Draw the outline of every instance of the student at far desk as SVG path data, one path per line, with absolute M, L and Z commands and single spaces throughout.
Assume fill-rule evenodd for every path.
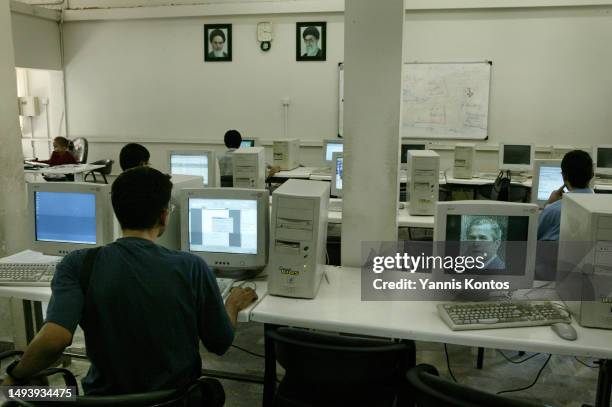
M 125 171 L 132 168 L 149 165 L 150 155 L 149 151 L 145 147 L 140 144 L 136 143 L 128 143 L 121 149 L 119 158 L 121 170 Z
M 75 158 L 69 150 L 70 145 L 71 141 L 66 138 L 61 136 L 54 138 L 53 143 L 53 147 L 54 149 L 49 159 L 47 160 L 35 160 L 42 163 L 50 164 L 48 166 L 54 166 L 70 164 L 77 164 L 77 160 Z
M 113 183 L 111 197 L 113 208 L 122 228 L 124 237 L 99 249 L 81 250 L 70 253 L 59 263 L 51 284 L 52 294 L 45 323 L 26 350 L 21 360 L 8 366 L 4 385 L 25 384 L 28 378 L 53 364 L 71 342 L 76 327 L 80 324 L 84 330 L 87 354 L 92 366 L 81 382 L 87 395 L 112 395 L 178 388 L 191 384 L 200 376 L 202 364 L 199 349 L 200 340 L 211 353 L 223 354 L 232 344 L 238 312 L 250 305 L 257 297 L 251 288 L 234 288 L 224 303 L 213 273 L 202 259 L 190 253 L 170 250 L 156 244 L 156 239 L 163 234 L 173 207 L 169 204 L 172 186 L 168 176 L 152 168 L 144 166 L 124 171 Z M 91 266 L 89 275 L 82 273 L 88 261 Z
M 560 232 L 561 207 L 564 187 L 568 189 L 568 193 L 595 193 L 589 186 L 591 179 L 594 177 L 592 157 L 586 152 L 581 150 L 574 150 L 567 153 L 563 158 L 561 164 L 562 177 L 565 183 L 559 189 L 552 192 L 544 209 L 540 215 L 538 229 L 538 240 L 549 241 L 558 241 Z

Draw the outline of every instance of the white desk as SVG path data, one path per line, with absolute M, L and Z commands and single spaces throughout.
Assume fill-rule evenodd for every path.
M 80 164 L 68 165 L 63 165 L 50 167 L 46 167 L 38 169 L 26 169 L 23 171 L 27 174 L 46 175 L 68 175 L 73 174 L 75 177 L 75 182 L 83 182 L 84 178 L 84 174 L 97 169 L 104 168 L 106 165 Z
M 10 298 L 14 298 L 27 301 L 33 301 L 39 303 L 48 303 L 51 297 L 51 287 L 45 287 L 8 286 L 0 286 L 0 297 Z M 2 258 L 0 262 L 7 263 L 12 263 L 40 261 L 47 261 L 52 262 L 58 258 L 54 256 L 45 256 L 37 252 L 26 250 L 15 254 Z M 267 280 L 255 280 L 256 288 L 256 292 L 258 296 L 258 300 L 253 304 L 240 312 L 238 316 L 238 322 L 248 322 L 250 319 L 250 313 L 255 306 L 267 295 Z
M 398 227 L 434 228 L 434 216 L 422 216 L 410 215 L 408 211 L 408 204 L 405 204 L 405 209 L 398 209 Z M 342 224 L 342 211 L 328 211 L 328 223 L 337 224 Z M 331 198 L 329 202 L 336 201 L 341 201 L 341 199 Z
M 579 338 L 574 342 L 561 339 L 547 326 L 539 327 L 462 331 L 453 331 L 439 318 L 436 308 L 437 301 L 361 301 L 361 269 L 326 266 L 329 283 L 323 278 L 318 294 L 315 299 L 293 299 L 267 295 L 252 311 L 251 320 L 266 324 L 281 325 L 354 334 L 446 343 L 470 346 L 568 355 L 608 359 L 612 359 L 612 330 L 606 330 L 583 328 L 573 322 Z M 264 388 L 264 400 L 270 394 Z
M 309 179 L 315 167 L 298 167 L 294 169 L 286 171 L 281 171 L 273 175 L 272 178 L 283 178 L 288 179 L 292 178 L 301 179 Z

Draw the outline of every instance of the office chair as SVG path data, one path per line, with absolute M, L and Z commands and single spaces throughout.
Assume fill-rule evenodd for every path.
M 336 335 L 291 328 L 266 329 L 266 340 L 273 341 L 274 357 L 285 370 L 285 375 L 274 395 L 273 406 L 278 407 L 366 406 L 370 407 L 391 406 L 407 402 L 405 372 L 415 364 L 415 347 L 412 341 L 395 342 L 379 339 Z M 271 363 L 270 369 L 275 370 L 275 363 Z
M 522 185 L 517 185 L 508 183 L 508 184 L 502 187 L 502 190 L 496 190 L 495 184 L 490 184 L 478 186 L 477 191 L 477 199 L 481 199 L 501 201 L 529 203 L 530 199 L 530 189 Z
M 545 405 L 537 403 L 509 398 L 477 390 L 464 385 L 458 384 L 439 377 L 438 372 L 435 367 L 427 364 L 422 364 L 413 368 L 408 372 L 407 377 L 409 388 L 415 400 L 415 407 L 436 407 L 440 406 L 451 407 L 488 407 L 492 406 L 501 407 L 544 407 Z
M 71 151 L 76 160 L 78 164 L 83 164 L 87 162 L 88 150 L 88 143 L 87 138 L 79 137 L 72 140 L 73 150 Z
M 66 405 L 77 407 L 100 406 L 108 406 L 119 407 L 134 406 L 201 407 L 222 407 L 225 402 L 225 395 L 222 385 L 218 380 L 209 378 L 200 378 L 185 389 L 177 389 L 161 390 L 144 393 L 137 393 L 120 395 L 98 396 L 83 396 L 78 394 L 77 380 L 69 370 L 61 368 L 47 368 L 32 379 L 39 380 L 58 374 L 62 375 L 66 387 L 74 387 L 77 392 L 75 401 L 66 402 Z M 11 400 L 3 403 L 0 407 L 34 407 L 52 405 L 64 405 L 57 402 L 28 402 L 20 400 Z M 0 354 L 0 361 L 6 358 L 23 355 L 22 351 L 9 351 Z
M 99 160 L 90 164 L 94 165 L 105 165 L 105 167 L 88 172 L 84 177 L 84 181 L 87 181 L 87 177 L 92 174 L 93 178 L 93 182 L 97 182 L 96 173 L 99 173 L 103 178 L 105 184 L 109 184 L 107 180 L 106 175 L 110 175 L 114 161 L 112 160 Z

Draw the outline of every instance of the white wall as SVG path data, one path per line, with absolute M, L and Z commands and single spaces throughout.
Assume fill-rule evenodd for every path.
M 58 23 L 50 20 L 12 12 L 11 14 L 13 38 L 15 53 L 15 65 L 19 67 L 42 69 L 48 69 L 61 70 L 60 35 Z
M 318 14 L 198 18 L 182 18 L 70 22 L 65 24 L 66 70 L 69 135 L 89 137 L 91 158 L 112 158 L 126 141 L 178 141 L 220 143 L 224 131 L 234 127 L 246 135 L 268 140 L 282 136 L 283 120 L 281 98 L 290 97 L 289 134 L 313 145 L 337 133 L 337 62 L 343 60 L 343 15 L 339 13 Z M 612 57 L 608 39 L 612 37 L 612 6 L 593 7 L 418 11 L 410 10 L 406 13 L 405 59 L 427 61 L 493 60 L 489 136 L 489 145 L 508 140 L 534 142 L 541 146 L 557 144 L 587 145 L 609 141 L 610 117 Z M 295 62 L 295 21 L 328 20 L 328 61 L 323 63 Z M 203 23 L 229 22 L 234 25 L 234 61 L 230 63 L 203 63 Z M 267 54 L 260 51 L 255 40 L 255 23 L 265 20 L 273 21 L 275 34 L 272 50 Z M 303 151 L 304 164 L 321 165 L 320 152 L 311 147 Z M 494 153 L 482 153 L 482 170 L 493 169 L 496 165 Z M 149 148 L 165 162 L 166 151 L 172 145 L 152 144 Z M 443 151 L 442 167 L 451 166 L 452 153 Z
M 305 140 L 319 140 L 337 135 L 337 63 L 343 59 L 343 26 L 341 15 L 328 15 L 323 19 L 328 22 L 327 62 L 295 62 L 295 21 L 312 21 L 312 17 L 299 16 L 266 18 L 244 17 L 206 19 L 201 18 L 98 22 L 75 22 L 64 25 L 67 92 L 68 128 L 71 137 L 138 139 L 161 140 L 220 141 L 226 130 L 234 128 L 249 136 L 272 140 L 283 136 L 283 111 L 281 99 L 290 97 L 289 118 L 289 137 Z M 203 63 L 203 23 L 233 23 L 233 63 Z M 256 40 L 256 23 L 268 20 L 273 23 L 275 35 L 271 51 L 262 53 Z
M 612 54 L 609 49 L 612 36 L 612 7 L 586 7 L 582 8 L 553 8 L 549 9 L 409 12 L 406 17 L 405 56 L 406 61 L 458 61 L 493 60 L 489 124 L 489 144 L 504 141 L 534 142 L 540 145 L 561 144 L 593 144 L 611 141 L 612 117 L 610 107 L 612 103 Z

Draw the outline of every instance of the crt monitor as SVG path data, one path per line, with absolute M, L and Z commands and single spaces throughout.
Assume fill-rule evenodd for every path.
M 561 160 L 555 159 L 539 159 L 534 161 L 534 168 L 531 192 L 532 190 L 531 202 L 538 204 L 541 208 L 545 205 L 553 191 L 557 190 L 564 185 L 563 177 L 561 171 Z
M 324 160 L 327 165 L 332 166 L 333 153 L 337 152 L 342 153 L 343 151 L 343 139 L 331 139 L 329 140 L 324 140 L 324 144 L 323 148 L 324 152 Z
M 48 183 L 28 183 L 28 201 L 29 237 L 31 249 L 50 255 L 65 255 L 74 250 L 96 247 L 112 242 L 113 238 L 113 215 L 110 197 L 110 185 L 105 185 L 89 183 Z
M 218 172 L 217 169 L 218 165 L 213 151 L 207 150 L 195 150 L 193 151 L 171 151 L 169 157 L 169 162 L 170 174 L 175 175 L 190 175 L 203 177 L 204 186 L 211 187 L 218 185 L 216 181 Z
M 533 284 L 537 238 L 538 206 L 533 204 L 514 203 L 491 201 L 451 201 L 449 202 L 438 202 L 435 215 L 434 240 L 436 254 L 444 256 L 469 256 L 475 258 L 480 257 L 483 265 L 462 270 L 452 270 L 436 269 L 436 278 L 445 279 L 463 277 L 483 281 L 497 280 L 510 283 L 510 289 L 531 288 Z
M 417 150 L 426 150 L 428 146 L 424 143 L 416 143 L 406 142 L 402 141 L 401 148 L 401 163 L 406 165 L 407 161 L 407 157 L 408 151 Z
M 219 274 L 229 277 L 238 278 L 255 275 L 266 266 L 268 257 L 269 231 L 269 194 L 266 190 L 230 188 L 212 188 L 208 189 L 190 189 L 184 190 L 181 200 L 181 249 L 198 255 L 205 259 L 208 265 Z
M 601 175 L 605 175 L 612 176 L 612 145 L 599 145 L 595 147 L 594 155 L 596 166 L 595 174 Z
M 256 139 L 252 138 L 243 138 L 240 145 L 240 148 L 251 147 L 255 147 L 256 145 Z
M 522 172 L 528 172 L 532 170 L 535 152 L 535 146 L 527 144 L 523 145 L 519 144 L 507 144 L 501 143 L 499 149 L 499 169 L 504 170 Z
M 331 195 L 339 197 L 342 197 L 343 172 L 343 153 L 334 152 L 333 155 L 333 167 L 331 191 Z

